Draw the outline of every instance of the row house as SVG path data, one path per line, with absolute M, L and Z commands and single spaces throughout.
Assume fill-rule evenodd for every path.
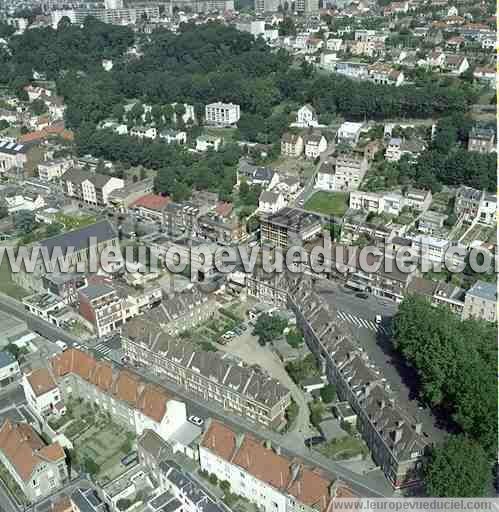
M 25 397 L 30 408 L 41 421 L 45 417 L 53 414 L 59 416 L 65 414 L 65 409 L 59 389 L 52 375 L 47 368 L 39 368 L 23 375 L 22 380 L 22 385 Z
M 187 343 L 175 340 L 165 333 L 152 327 L 127 333 L 122 339 L 122 346 L 125 354 L 132 362 L 145 365 L 157 376 L 172 381 L 188 393 L 199 397 L 205 401 L 213 401 L 223 408 L 265 427 L 275 427 L 285 422 L 285 411 L 291 400 L 289 391 L 277 381 L 263 373 L 252 368 L 242 366 L 227 359 L 220 352 L 208 352 L 198 351 Z
M 305 136 L 305 144 L 304 148 L 305 152 L 305 157 L 308 159 L 312 159 L 314 160 L 327 150 L 327 141 L 320 131 L 309 135 Z
M 93 172 L 89 172 L 83 169 L 78 168 L 74 168 L 67 171 L 64 175 L 64 182 L 65 194 L 69 197 L 93 206 L 107 206 L 109 203 L 109 196 L 115 190 L 124 188 L 124 181 L 120 178 L 110 176 Z
M 325 305 L 321 298 L 314 290 L 313 281 L 307 278 L 297 276 L 287 280 L 288 306 L 296 315 L 297 323 L 303 331 L 306 343 L 326 373 L 329 382 L 335 386 L 340 399 L 348 402 L 356 415 L 357 428 L 370 450 L 373 459 L 396 489 L 421 484 L 422 471 L 428 448 L 428 442 L 422 432 L 421 425 L 398 405 L 384 383 L 383 376 L 349 334 L 348 327 L 338 318 L 335 308 Z
M 384 65 L 380 64 L 375 64 L 368 67 L 368 80 L 377 84 L 388 85 L 398 87 L 404 83 L 404 75 L 402 71 L 394 69 L 389 66 Z
M 340 154 L 335 158 L 322 164 L 316 176 L 315 188 L 322 190 L 351 191 L 358 189 L 368 169 L 368 161 L 362 154 L 353 153 L 348 153 Z
M 489 225 L 494 225 L 496 220 L 497 196 L 488 192 L 478 190 L 465 186 L 460 186 L 457 191 L 455 198 L 454 211 L 458 217 L 462 217 L 463 221 L 470 223 L 475 221 Z
M 154 432 L 163 439 L 167 440 L 177 431 L 185 425 L 187 420 L 185 404 L 176 400 L 163 389 L 156 385 L 144 382 L 138 375 L 126 370 L 115 370 L 109 362 L 96 360 L 91 354 L 71 348 L 52 358 L 50 362 L 52 372 L 57 382 L 63 400 L 74 399 L 82 399 L 87 402 L 96 404 L 102 410 L 108 412 L 116 423 L 139 436 L 147 429 Z
M 215 475 L 222 481 L 226 480 L 230 483 L 231 491 L 245 498 L 256 505 L 258 509 L 267 512 L 326 512 L 334 510 L 336 500 L 343 498 L 355 498 L 353 492 L 340 479 L 328 477 L 321 469 L 306 466 L 300 459 L 292 459 L 282 454 L 279 446 L 274 446 L 268 441 L 260 441 L 250 434 L 239 435 L 220 422 L 212 420 L 205 433 L 199 447 L 201 469 Z

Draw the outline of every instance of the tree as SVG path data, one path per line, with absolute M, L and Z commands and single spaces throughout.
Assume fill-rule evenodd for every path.
M 14 216 L 14 224 L 15 228 L 24 234 L 28 234 L 32 232 L 35 224 L 35 216 L 33 212 L 28 210 L 21 210 L 16 212 Z
M 320 391 L 320 395 L 323 402 L 327 404 L 332 402 L 335 400 L 336 396 L 336 390 L 333 384 L 327 384 L 327 385 L 323 387 Z
M 209 476 L 209 482 L 213 485 L 217 485 L 218 481 L 216 474 L 212 473 Z
M 258 336 L 260 345 L 265 346 L 269 342 L 281 335 L 284 329 L 287 325 L 287 321 L 276 315 L 271 315 L 267 313 L 263 313 L 258 317 L 253 330 L 253 335 Z
M 298 348 L 299 346 L 303 344 L 303 337 L 302 333 L 295 329 L 293 329 L 288 332 L 286 336 L 286 340 L 289 345 L 294 348 Z
M 8 208 L 5 206 L 0 206 L 0 219 L 2 219 L 8 216 L 9 212 L 8 213 Z
M 55 223 L 48 224 L 45 229 L 45 233 L 47 237 L 51 237 L 56 235 L 60 233 L 63 227 L 60 223 L 54 222 Z
M 463 435 L 452 437 L 442 445 L 433 449 L 427 466 L 425 470 L 426 495 L 434 497 L 476 497 L 487 496 L 491 485 L 492 475 L 491 465 L 483 448 L 476 442 Z
M 226 480 L 223 480 L 219 482 L 219 485 L 222 491 L 226 494 L 230 493 L 231 487 L 230 482 Z
M 131 507 L 132 503 L 132 501 L 128 499 L 124 498 L 120 498 L 116 503 L 117 508 L 121 511 L 124 511 Z
M 38 116 L 47 112 L 47 107 L 45 103 L 42 99 L 35 99 L 30 105 L 30 110 L 34 113 L 32 114 L 38 115 Z
M 92 476 L 93 476 L 97 475 L 100 469 L 99 465 L 92 459 L 88 458 L 86 458 L 83 463 L 83 468 L 86 472 Z

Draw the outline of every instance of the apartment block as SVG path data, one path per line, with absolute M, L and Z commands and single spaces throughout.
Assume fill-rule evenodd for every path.
M 59 179 L 72 167 L 73 163 L 72 159 L 65 159 L 61 158 L 61 159 L 46 160 L 38 164 L 38 174 L 40 179 L 44 181 L 51 181 Z
M 174 382 L 184 390 L 206 401 L 213 401 L 223 408 L 231 411 L 249 420 L 267 427 L 279 426 L 285 419 L 285 411 L 290 403 L 290 392 L 277 381 L 260 372 L 248 367 L 241 366 L 227 359 L 222 353 L 200 351 L 186 342 L 180 342 L 152 326 L 137 332 L 128 332 L 122 338 L 122 348 L 132 362 L 145 365 L 158 376 Z
M 481 281 L 477 281 L 471 288 L 471 289 L 466 292 L 462 316 L 463 320 L 473 318 L 487 321 L 496 322 L 497 320 L 497 282 L 489 283 Z
M 116 190 L 124 188 L 124 182 L 122 179 L 84 170 L 79 168 L 73 168 L 64 173 L 64 183 L 65 193 L 68 197 L 92 206 L 107 206 L 109 203 L 109 198 L 111 193 Z
M 124 320 L 124 311 L 125 305 L 124 301 L 113 287 L 105 284 L 90 284 L 85 287 L 80 289 L 78 293 L 79 297 L 79 313 L 89 322 L 93 325 L 94 331 L 99 337 L 103 336 L 121 328 Z
M 222 126 L 228 126 L 236 124 L 239 120 L 240 116 L 240 107 L 238 104 L 217 102 L 205 106 L 205 119 L 207 123 Z
M 295 245 L 301 245 L 305 242 L 314 238 L 322 231 L 322 218 L 318 215 L 295 208 L 289 208 L 287 207 L 274 214 L 262 217 L 261 222 L 261 238 L 262 242 L 270 242 L 274 247 L 285 248 Z

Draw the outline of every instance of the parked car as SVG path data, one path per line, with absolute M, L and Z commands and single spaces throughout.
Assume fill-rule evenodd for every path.
M 322 443 L 325 442 L 325 438 L 322 436 L 315 436 L 305 440 L 305 442 L 304 442 L 306 447 L 311 448 L 311 447 Z
M 196 416 L 189 416 L 188 421 L 200 427 L 204 424 L 204 420 Z
M 375 317 L 375 321 L 378 325 L 382 323 L 382 316 L 378 314 Z

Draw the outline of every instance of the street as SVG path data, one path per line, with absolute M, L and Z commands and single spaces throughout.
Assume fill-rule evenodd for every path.
M 204 418 L 212 417 L 221 421 L 233 428 L 251 433 L 260 439 L 264 440 L 268 439 L 281 446 L 285 454 L 291 457 L 299 457 L 312 466 L 316 466 L 341 479 L 350 485 L 353 490 L 364 496 L 380 497 L 393 495 L 393 489 L 380 471 L 373 472 L 367 475 L 359 475 L 347 469 L 339 463 L 329 460 L 316 452 L 311 451 L 302 444 L 298 446 L 295 440 L 288 440 L 278 433 L 262 429 L 247 421 L 224 410 L 213 402 L 203 402 L 181 389 L 172 382 L 160 379 L 145 369 L 126 368 L 140 374 L 145 378 L 162 386 L 177 396 L 186 403 L 188 415 L 195 415 Z M 52 340 L 61 339 L 71 346 L 75 343 L 85 345 L 82 341 L 58 328 L 34 316 L 25 310 L 19 302 L 0 293 L 0 309 L 26 321 L 29 327 L 44 336 Z M 101 352 L 95 351 L 96 357 L 104 358 Z M 114 361 L 117 367 L 125 367 L 118 361 Z

